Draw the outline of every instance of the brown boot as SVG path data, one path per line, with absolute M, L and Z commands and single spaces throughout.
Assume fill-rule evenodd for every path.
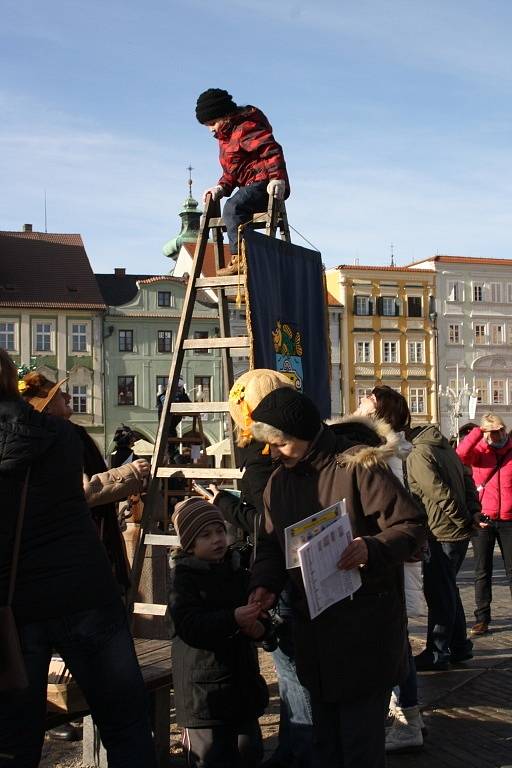
M 230 263 L 226 266 L 217 270 L 217 276 L 230 276 L 238 274 L 238 273 L 243 274 L 244 270 L 242 262 L 238 255 L 234 254 L 231 259 Z

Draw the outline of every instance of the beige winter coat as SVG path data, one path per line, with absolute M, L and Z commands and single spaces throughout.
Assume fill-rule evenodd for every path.
M 94 475 L 89 479 L 84 473 L 84 491 L 88 507 L 94 507 L 122 500 L 133 494 L 140 494 L 143 489 L 144 479 L 134 463 L 130 463 Z

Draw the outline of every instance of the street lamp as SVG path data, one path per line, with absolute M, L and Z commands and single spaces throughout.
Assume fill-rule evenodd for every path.
M 458 444 L 459 436 L 459 420 L 463 415 L 463 405 L 466 398 L 474 399 L 474 403 L 476 403 L 477 392 L 474 387 L 471 389 L 466 385 L 465 376 L 462 381 L 462 386 L 460 386 L 459 371 L 459 367 L 457 362 L 456 367 L 456 373 L 455 388 L 447 386 L 443 389 L 440 384 L 438 391 L 439 397 L 446 397 L 449 411 L 451 436 L 455 438 Z

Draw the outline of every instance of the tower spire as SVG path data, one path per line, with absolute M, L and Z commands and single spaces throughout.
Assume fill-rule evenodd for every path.
M 390 246 L 390 251 L 391 255 L 390 262 L 390 266 L 393 267 L 395 266 L 394 255 L 394 246 L 393 242 Z
M 193 168 L 190 163 L 187 168 L 189 175 L 188 183 L 189 189 L 189 199 L 192 199 L 192 183 L 193 185 L 192 176 L 192 172 Z

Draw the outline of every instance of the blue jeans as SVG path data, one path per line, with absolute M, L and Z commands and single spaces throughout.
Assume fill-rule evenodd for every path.
M 4 694 L 0 698 L 0 766 L 4 768 L 38 768 L 45 730 L 47 675 L 52 651 L 59 651 L 87 700 L 107 753 L 109 768 L 156 768 L 156 758 L 151 730 L 146 693 L 123 606 L 120 599 L 104 607 L 82 611 L 75 614 L 19 626 L 19 632 L 30 686 L 24 691 Z M 1 755 L 12 755 L 9 759 Z
M 223 217 L 227 232 L 231 254 L 238 254 L 238 225 L 252 221 L 253 213 L 266 212 L 268 205 L 268 195 L 266 190 L 268 185 L 268 181 L 264 181 L 240 188 L 225 203 L 223 209 Z
M 473 646 L 467 636 L 467 628 L 465 615 L 456 581 L 458 572 L 464 560 L 468 546 L 468 540 L 453 542 L 441 542 L 434 539 L 429 539 L 431 557 L 429 562 L 424 562 L 424 592 L 428 608 L 427 649 L 432 653 L 434 662 L 449 662 L 451 654 L 463 654 Z
M 287 645 L 285 651 L 279 646 L 272 654 L 278 680 L 280 700 L 280 713 L 279 742 L 273 756 L 285 765 L 292 764 L 298 768 L 309 768 L 312 764 L 313 737 L 312 730 L 312 713 L 309 692 L 301 684 L 297 676 L 295 661 Z
M 408 635 L 407 641 L 408 651 L 408 672 L 406 677 L 401 681 L 395 690 L 397 697 L 398 705 L 403 709 L 418 706 L 417 672 Z

